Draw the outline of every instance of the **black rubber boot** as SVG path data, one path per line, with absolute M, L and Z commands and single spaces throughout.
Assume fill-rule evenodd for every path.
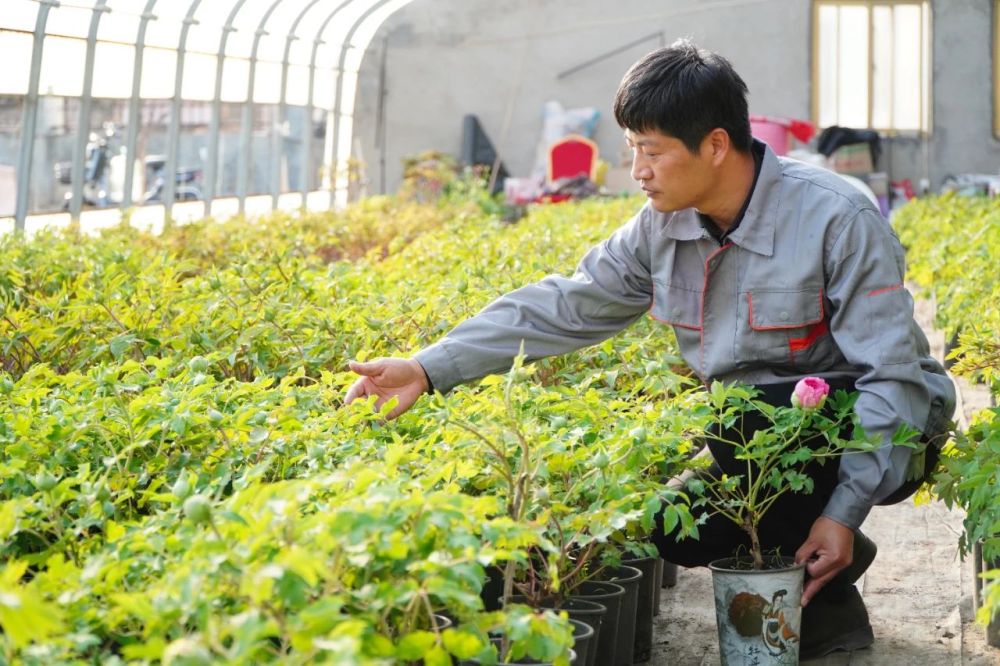
M 850 651 L 866 648 L 873 644 L 874 637 L 866 609 L 860 594 L 854 585 L 871 565 L 877 553 L 877 545 L 859 531 L 855 531 L 854 545 L 852 552 L 852 563 L 839 574 L 802 610 L 802 641 L 800 647 L 800 660 L 817 658 L 836 651 Z
M 802 625 L 800 651 L 800 660 L 814 659 L 838 651 L 852 651 L 870 647 L 874 642 L 874 636 L 866 608 L 859 592 L 852 584 L 843 588 L 825 589 L 808 603 L 802 610 Z
M 845 585 L 852 585 L 858 581 L 872 563 L 877 553 L 877 545 L 856 529 L 852 554 L 852 563 L 830 583 L 840 580 Z

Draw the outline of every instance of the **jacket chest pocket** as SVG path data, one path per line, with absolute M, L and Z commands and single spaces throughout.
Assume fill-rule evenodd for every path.
M 740 305 L 746 308 L 738 319 L 737 342 L 737 357 L 819 372 L 834 363 L 833 344 L 826 319 L 822 287 L 791 290 L 767 288 L 746 290 Z
M 651 311 L 653 318 L 662 323 L 689 330 L 700 331 L 702 327 L 701 321 L 702 291 L 687 288 L 678 285 L 666 284 L 654 278 L 654 290 Z
M 660 323 L 672 326 L 682 356 L 697 373 L 701 371 L 699 354 L 702 330 L 701 310 L 702 306 L 702 291 L 664 283 L 654 278 L 654 287 L 653 300 L 650 310 L 651 316 Z

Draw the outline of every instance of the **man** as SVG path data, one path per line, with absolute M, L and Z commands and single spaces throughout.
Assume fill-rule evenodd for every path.
M 940 365 L 929 357 L 927 340 L 912 318 L 912 299 L 903 286 L 903 251 L 887 223 L 864 196 L 832 172 L 778 157 L 750 134 L 745 84 L 725 59 L 682 40 L 646 55 L 627 72 L 616 94 L 613 111 L 633 154 L 632 175 L 649 199 L 637 215 L 583 258 L 573 278 L 551 276 L 505 295 L 412 358 L 350 364 L 362 377 L 349 389 L 346 400 L 376 394 L 378 404 L 396 395 L 400 403 L 388 416 L 395 418 L 431 387 L 443 391 L 509 367 L 521 344 L 530 360 L 562 353 L 609 338 L 646 312 L 674 329 L 682 356 L 702 380 L 755 384 L 769 401 L 786 403 L 796 380 L 809 375 L 824 377 L 833 385 L 860 391 L 855 409 L 866 432 L 884 437 L 886 445 L 876 452 L 845 455 L 833 473 L 817 473 L 814 500 L 777 509 L 768 529 L 807 564 L 801 651 L 803 658 L 869 646 L 874 640 L 864 605 L 853 583 L 874 558 L 874 545 L 857 531 L 874 504 L 898 501 L 913 493 L 924 471 L 911 448 L 891 446 L 890 436 L 904 423 L 921 430 L 926 442 L 944 432 L 954 409 L 954 389 Z M 675 542 L 661 534 L 657 543 L 665 559 L 692 567 L 729 554 L 742 540 L 738 532 L 711 521 L 700 528 L 700 539 Z M 717 464 L 726 469 L 726 450 L 708 441 Z M 936 449 L 930 447 L 927 465 L 936 460 Z

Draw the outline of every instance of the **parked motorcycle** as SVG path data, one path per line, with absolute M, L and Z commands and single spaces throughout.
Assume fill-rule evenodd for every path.
M 146 157 L 145 162 L 146 183 L 151 184 L 143 198 L 145 203 L 159 203 L 163 202 L 163 196 L 166 179 L 164 175 L 166 160 L 165 156 L 154 155 Z M 202 177 L 202 169 L 193 167 L 181 167 L 176 170 L 174 181 L 175 185 L 174 196 L 175 201 L 193 201 L 202 199 L 203 195 L 198 184 Z
M 121 199 L 112 195 L 112 183 L 117 183 L 119 194 L 124 181 L 125 155 L 120 147 L 112 148 L 116 138 L 116 130 L 113 124 L 106 123 L 101 132 L 91 133 L 86 149 L 82 203 L 87 207 L 107 207 L 121 205 Z M 144 172 L 147 189 L 138 204 L 162 203 L 166 179 L 164 173 L 167 158 L 162 155 L 150 155 L 144 159 Z M 203 170 L 195 167 L 182 167 L 177 169 L 174 176 L 175 190 L 175 201 L 189 201 L 200 200 L 204 197 L 199 186 Z M 72 161 L 55 163 L 55 174 L 57 182 L 64 185 L 72 185 Z M 67 192 L 64 196 L 63 210 L 69 210 L 73 192 Z

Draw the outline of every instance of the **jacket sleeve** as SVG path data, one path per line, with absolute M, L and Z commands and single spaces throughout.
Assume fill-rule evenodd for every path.
M 509 369 L 523 342 L 526 357 L 530 360 L 561 354 L 604 340 L 631 324 L 649 308 L 652 294 L 649 251 L 649 217 L 645 208 L 639 214 L 586 254 L 572 277 L 553 275 L 500 297 L 476 315 L 458 325 L 441 340 L 415 354 L 415 358 L 423 367 L 436 391 L 447 392 L 459 384 Z
M 867 434 L 881 436 L 884 445 L 875 452 L 847 454 L 840 459 L 839 482 L 823 514 L 851 528 L 859 527 L 873 506 L 886 498 L 905 482 L 913 448 L 891 445 L 891 438 L 901 424 L 905 423 L 928 434 L 929 420 L 939 421 L 942 400 L 929 385 L 921 363 L 929 357 L 928 341 L 913 318 L 913 300 L 904 285 L 904 251 L 887 222 L 872 209 L 863 208 L 842 226 L 826 257 L 826 298 L 831 308 L 830 331 L 846 359 L 862 372 L 855 385 L 860 394 L 854 409 Z M 932 404 L 937 414 L 932 419 Z

